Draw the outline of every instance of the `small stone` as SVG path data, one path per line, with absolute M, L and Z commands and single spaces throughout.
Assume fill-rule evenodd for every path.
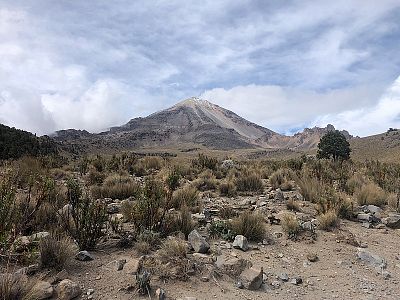
M 372 227 L 371 223 L 367 222 L 363 222 L 362 224 L 362 228 L 363 227 L 368 229 Z
M 263 269 L 258 269 L 251 267 L 253 268 L 245 269 L 240 275 L 240 279 L 243 283 L 244 287 L 249 290 L 257 290 L 260 288 L 263 281 Z
M 164 290 L 160 288 L 159 287 L 156 291 L 156 293 L 158 300 L 165 300 L 166 298 L 166 294 Z
M 388 227 L 394 229 L 400 229 L 400 214 L 393 214 L 388 217 L 383 219 L 382 218 L 382 222 Z
M 318 256 L 314 253 L 308 253 L 306 257 L 307 257 L 308 261 L 313 262 L 319 261 L 318 260 Z
M 109 267 L 117 271 L 121 271 L 124 267 L 124 266 L 126 263 L 127 262 L 126 259 L 120 259 L 113 261 L 107 264 L 107 267 Z
M 274 280 L 271 284 L 274 288 L 278 289 L 276 288 L 280 288 L 281 284 L 280 282 L 275 280 L 275 282 Z
M 68 300 L 73 299 L 79 296 L 82 292 L 80 286 L 76 283 L 68 279 L 65 279 L 59 283 L 56 289 L 58 298 L 56 299 L 64 300 Z
M 289 277 L 287 273 L 282 273 L 278 275 L 278 278 L 283 281 L 286 282 L 289 280 Z
M 247 251 L 249 249 L 248 242 L 246 237 L 242 235 L 237 235 L 232 245 L 234 247 L 232 248 L 237 248 L 243 250 L 243 251 Z
M 372 221 L 372 216 L 370 214 L 366 213 L 359 213 L 357 216 L 357 220 L 364 223 L 365 222 L 369 223 L 370 222 Z
M 276 191 L 274 198 L 275 201 L 282 202 L 285 200 L 284 197 L 284 195 L 282 191 L 280 191 L 282 190 L 278 188 Z
M 242 281 L 237 281 L 235 285 L 238 289 L 243 289 L 244 287 L 244 285 Z
M 188 239 L 188 240 L 190 244 L 195 251 L 195 252 L 202 253 L 207 253 L 210 247 L 210 246 L 206 241 L 197 231 L 198 230 L 194 230 L 189 234 Z
M 30 240 L 33 241 L 39 241 L 39 240 L 47 237 L 51 235 L 50 234 L 49 232 L 39 232 L 37 233 L 36 233 L 30 236 Z
M 289 280 L 291 281 L 289 281 L 291 284 L 298 285 L 302 283 L 303 282 L 301 277 L 295 277 Z
M 92 295 L 94 293 L 94 289 L 88 289 L 86 294 L 88 295 Z
M 81 251 L 76 254 L 75 259 L 81 261 L 92 261 L 94 259 L 92 255 L 87 251 Z

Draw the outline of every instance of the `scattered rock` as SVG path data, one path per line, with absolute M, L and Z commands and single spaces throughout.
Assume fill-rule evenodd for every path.
M 237 235 L 232 245 L 234 249 L 235 248 L 240 249 L 244 251 L 247 251 L 249 249 L 248 242 L 246 237 L 242 235 Z
M 263 269 L 261 268 L 262 269 L 248 268 L 250 269 L 245 269 L 240 275 L 240 280 L 243 284 L 244 288 L 245 288 L 249 290 L 257 290 L 260 288 L 263 281 Z
M 94 289 L 88 289 L 86 294 L 89 295 L 95 294 L 93 293 L 95 292 Z
M 284 197 L 284 195 L 282 191 L 280 191 L 282 190 L 278 188 L 276 191 L 274 198 L 275 201 L 282 202 L 285 200 Z
M 358 258 L 359 259 L 368 265 L 379 268 L 384 269 L 386 268 L 387 264 L 385 259 L 362 248 L 358 248 L 357 256 Z
M 39 232 L 34 234 L 33 233 L 30 237 L 30 240 L 33 241 L 39 241 L 39 240 L 47 237 L 51 235 L 50 234 L 49 232 Z
M 120 212 L 121 208 L 121 204 L 119 203 L 112 203 L 107 205 L 107 213 L 110 214 L 115 214 Z
M 282 273 L 278 275 L 278 278 L 283 281 L 286 282 L 289 280 L 289 277 L 287 273 Z
M 388 227 L 394 229 L 400 229 L 400 214 L 393 214 L 388 217 L 383 219 L 382 218 L 382 222 Z
M 368 210 L 369 212 L 374 214 L 378 213 L 382 213 L 383 210 L 379 207 L 374 205 L 367 205 L 366 208 L 367 212 Z
M 159 287 L 156 291 L 156 295 L 158 299 L 159 300 L 165 300 L 166 298 L 166 294 L 164 290 L 160 288 Z
M 80 286 L 76 283 L 68 279 L 65 279 L 59 283 L 56 289 L 58 297 L 57 299 L 64 300 L 68 300 L 73 299 L 79 296 L 82 292 Z
M 368 213 L 359 213 L 357 216 L 357 220 L 360 222 L 368 222 L 366 223 L 372 222 L 372 216 Z
M 90 261 L 94 259 L 92 255 L 87 251 L 81 251 L 76 254 L 75 259 L 81 261 Z
M 318 256 L 314 253 L 308 253 L 306 257 L 307 257 L 308 261 L 313 262 L 319 261 L 318 260 Z
M 362 228 L 363 227 L 368 229 L 372 227 L 371 223 L 367 222 L 363 222 L 362 224 Z
M 188 239 L 188 240 L 190 244 L 195 251 L 195 252 L 202 253 L 207 253 L 210 247 L 210 246 L 206 241 L 197 231 L 198 230 L 194 230 L 189 234 Z
M 233 277 L 233 278 L 238 276 L 242 273 L 245 268 L 251 265 L 250 262 L 247 261 L 243 259 L 239 259 L 230 255 L 221 255 L 217 257 L 217 259 L 215 263 L 215 265 L 220 271 L 229 276 Z
M 275 280 L 276 281 L 272 281 L 271 285 L 273 286 L 271 287 L 277 288 L 275 289 L 280 288 L 281 284 L 279 281 Z
M 52 286 L 49 282 L 43 281 L 38 281 L 34 286 L 32 289 L 30 297 L 33 299 L 35 299 L 39 300 L 51 298 L 54 292 L 54 290 Z
M 301 284 L 303 281 L 301 277 L 295 276 L 297 277 L 295 277 L 289 280 L 291 281 L 288 281 L 292 284 L 297 285 Z
M 109 267 L 117 271 L 121 271 L 124 267 L 124 266 L 126 263 L 127 262 L 126 259 L 120 259 L 113 261 L 107 264 L 107 267 Z

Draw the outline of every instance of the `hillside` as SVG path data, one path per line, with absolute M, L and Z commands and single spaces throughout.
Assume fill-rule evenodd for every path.
M 36 156 L 45 155 L 57 152 L 57 146 L 55 142 L 50 138 L 46 136 L 38 137 L 29 132 L 6 126 L 7 125 L 0 124 L 0 160 L 5 159 L 16 159 L 26 155 Z

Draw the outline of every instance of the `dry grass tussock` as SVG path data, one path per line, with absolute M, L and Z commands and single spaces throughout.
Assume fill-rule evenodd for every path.
M 0 300 L 14 300 L 31 299 L 30 295 L 29 295 L 34 283 L 33 281 L 29 280 L 27 276 L 19 274 L 13 273 L 2 273 L 0 276 Z
M 68 237 L 62 236 L 51 235 L 47 237 L 42 239 L 41 238 L 39 245 L 41 266 L 44 268 L 54 268 L 58 270 L 63 269 L 73 255 L 74 253 L 74 249 L 72 241 Z
M 91 190 L 92 196 L 97 199 L 100 198 L 125 199 L 131 197 L 137 197 L 141 190 L 140 184 L 132 178 L 128 176 L 122 176 L 115 174 L 106 178 L 102 186 L 93 186 Z
M 199 195 L 198 191 L 193 187 L 191 186 L 186 186 L 186 187 L 176 190 L 173 195 L 173 201 L 172 205 L 173 207 L 178 209 L 183 206 L 187 206 L 192 207 L 198 205 Z
M 317 219 L 319 223 L 319 228 L 323 230 L 327 230 L 327 231 L 331 230 L 339 225 L 339 220 L 337 212 L 334 210 L 330 210 L 325 213 L 320 214 L 317 218 Z
M 263 190 L 263 183 L 261 179 L 261 176 L 254 170 L 246 169 L 248 170 L 244 170 L 236 179 L 235 182 L 237 189 L 237 191 L 242 192 L 250 192 L 261 193 Z
M 386 204 L 387 202 L 387 197 L 385 191 L 376 184 L 374 183 L 369 183 L 364 185 L 359 189 L 359 190 L 355 192 L 355 198 L 356 198 L 359 205 L 373 205 L 382 206 Z
M 244 212 L 238 217 L 232 220 L 232 228 L 235 233 L 241 235 L 245 236 L 248 240 L 253 241 L 260 241 L 264 238 L 266 233 L 265 222 L 264 218 L 261 214 L 249 212 Z
M 281 224 L 283 231 L 287 234 L 289 238 L 296 238 L 299 233 L 300 233 L 302 229 L 298 220 L 295 215 L 291 214 L 287 213 L 289 214 L 286 214 L 282 217 Z
M 274 189 L 280 188 L 281 190 L 286 191 L 293 190 L 294 186 L 291 181 L 290 181 L 293 176 L 293 172 L 287 169 L 280 169 L 271 174 L 272 175 L 268 178 L 271 184 Z

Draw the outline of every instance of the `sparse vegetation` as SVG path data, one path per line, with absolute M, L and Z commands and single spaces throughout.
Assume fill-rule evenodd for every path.
M 243 192 L 254 192 L 259 193 L 263 191 L 263 184 L 260 176 L 257 174 L 250 171 L 245 171 L 247 172 L 243 172 L 238 178 L 237 177 L 235 183 L 238 191 Z
M 189 186 L 184 187 L 184 188 L 176 190 L 173 195 L 173 207 L 178 208 L 178 209 L 183 206 L 185 206 L 192 207 L 197 205 L 198 204 L 199 196 L 198 191 L 194 188 L 190 186 Z
M 319 228 L 323 230 L 330 230 L 338 226 L 339 222 L 338 216 L 336 211 L 332 209 L 328 211 L 319 215 L 318 218 L 319 224 Z
M 54 268 L 58 270 L 62 270 L 68 261 L 73 255 L 74 251 L 72 242 L 68 237 L 62 236 L 51 235 L 41 239 L 39 244 L 40 258 L 40 263 L 43 268 Z
M 239 217 L 235 218 L 232 222 L 232 227 L 233 231 L 237 234 L 244 235 L 248 240 L 253 241 L 261 241 L 265 236 L 266 231 L 265 226 L 265 222 L 264 218 L 261 214 L 249 212 L 243 212 Z
M 384 190 L 377 185 L 373 183 L 369 183 L 364 185 L 357 191 L 356 190 L 355 196 L 359 205 L 373 205 L 382 206 L 386 204 L 387 202 L 386 194 Z
M 282 228 L 284 231 L 288 236 L 288 238 L 293 239 L 297 238 L 298 235 L 302 230 L 301 226 L 299 222 L 296 217 L 292 214 L 285 214 L 283 217 L 281 222 Z

